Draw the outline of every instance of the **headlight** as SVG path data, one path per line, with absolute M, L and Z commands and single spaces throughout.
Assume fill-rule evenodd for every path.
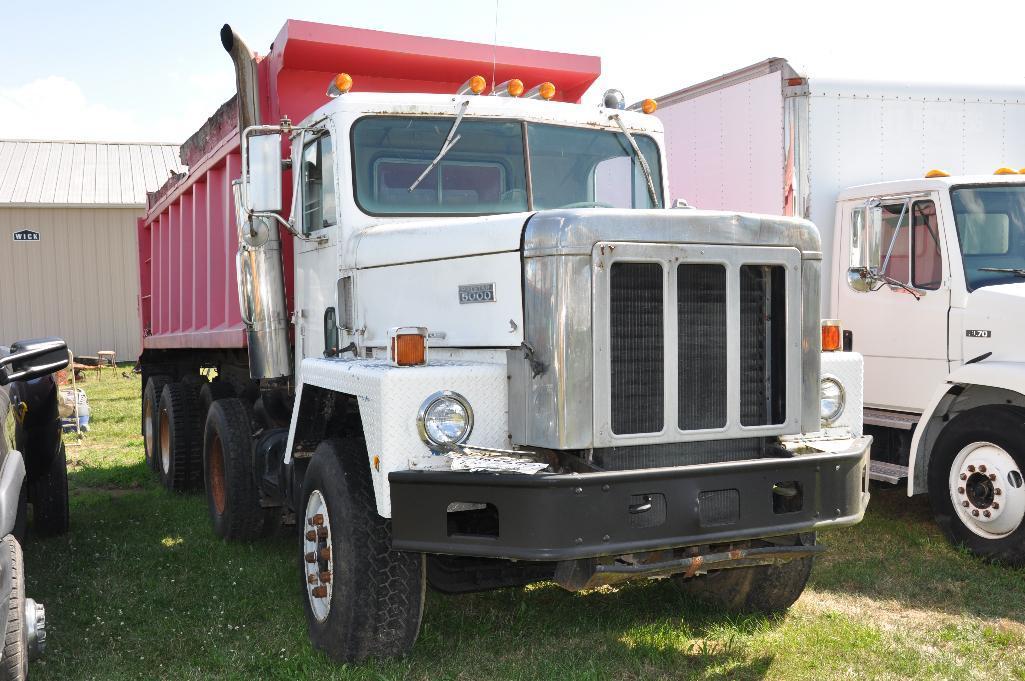
M 831 377 L 826 377 L 821 380 L 820 385 L 820 416 L 823 422 L 827 425 L 837 420 L 843 413 L 845 406 L 845 392 L 842 385 L 835 379 Z
M 422 403 L 417 416 L 417 425 L 421 439 L 429 446 L 433 445 L 456 444 L 463 442 L 469 437 L 473 426 L 473 412 L 466 398 L 459 394 L 449 391 L 440 391 L 431 395 Z

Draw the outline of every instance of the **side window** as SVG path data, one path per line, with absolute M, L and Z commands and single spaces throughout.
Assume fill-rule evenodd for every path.
M 302 158 L 302 181 L 303 233 L 308 234 L 336 223 L 333 147 L 331 136 L 326 133 L 304 146 Z
M 910 283 L 916 288 L 928 290 L 935 290 L 939 288 L 942 277 L 942 261 L 936 209 L 934 201 L 916 201 L 912 206 L 911 237 L 913 257 L 912 262 L 912 278 Z
M 881 262 L 887 262 L 886 258 L 889 251 L 889 260 L 884 271 L 885 275 L 902 282 L 910 282 L 909 246 L 910 242 L 909 217 L 905 209 L 906 204 L 902 203 L 882 205 L 882 218 L 880 248 Z

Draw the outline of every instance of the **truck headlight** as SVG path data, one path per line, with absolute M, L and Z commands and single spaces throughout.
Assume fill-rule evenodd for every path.
M 844 410 L 846 397 L 844 389 L 841 383 L 834 378 L 830 377 L 823 377 L 820 383 L 820 416 L 822 421 L 827 425 L 837 420 L 842 414 Z
M 473 425 L 473 412 L 466 398 L 459 394 L 451 391 L 439 391 L 429 396 L 421 405 L 417 415 L 417 426 L 421 439 L 429 446 L 435 445 L 458 444 L 464 442 L 470 435 Z

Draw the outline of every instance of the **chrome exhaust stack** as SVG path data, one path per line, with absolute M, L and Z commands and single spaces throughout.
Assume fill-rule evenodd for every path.
M 285 292 L 281 242 L 278 225 L 285 222 L 276 212 L 252 210 L 248 197 L 251 160 L 248 145 L 253 134 L 279 133 L 275 136 L 280 144 L 281 127 L 260 125 L 257 64 L 250 50 L 228 24 L 221 29 L 222 44 L 231 57 L 236 74 L 242 166 L 242 178 L 232 182 L 232 188 L 238 235 L 238 248 L 236 256 L 236 271 L 241 318 L 246 327 L 250 372 L 252 379 L 286 379 L 293 375 L 287 298 Z M 279 151 L 275 150 L 269 163 L 279 164 Z M 261 161 L 267 163 L 265 156 Z

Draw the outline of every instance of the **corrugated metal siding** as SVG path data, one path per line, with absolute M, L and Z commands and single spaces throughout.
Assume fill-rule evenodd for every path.
M 17 141 L 0 140 L 0 204 L 57 205 L 120 205 L 143 206 L 146 202 L 146 192 L 158 189 L 173 172 L 184 172 L 178 157 L 178 147 L 173 145 L 126 144 L 114 143 Z
M 0 206 L 0 336 L 0 344 L 26 338 L 49 336 L 64 337 L 75 354 L 95 355 L 99 350 L 114 350 L 122 361 L 136 360 L 140 352 L 138 300 L 137 219 L 142 215 L 142 209 L 83 207 L 69 208 Z M 25 228 L 40 232 L 41 238 L 36 242 L 13 242 L 12 233 Z

